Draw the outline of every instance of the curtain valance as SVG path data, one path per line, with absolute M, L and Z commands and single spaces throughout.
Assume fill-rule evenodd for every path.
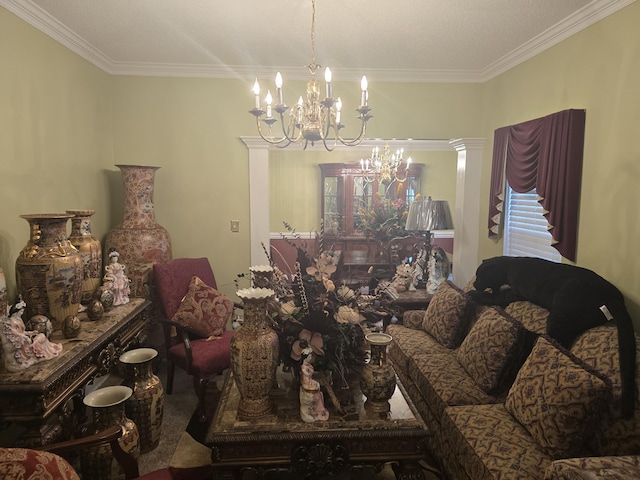
M 580 197 L 586 111 L 569 109 L 540 118 L 495 130 L 490 191 L 489 220 L 489 237 L 494 238 L 499 235 L 504 198 L 505 178 L 515 192 L 524 193 L 536 189 L 548 223 L 554 246 L 565 258 L 574 261 L 576 256 L 577 228 Z

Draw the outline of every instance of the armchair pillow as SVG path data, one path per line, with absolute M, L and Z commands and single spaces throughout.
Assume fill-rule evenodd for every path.
M 0 448 L 0 478 L 7 479 L 44 479 L 49 478 L 63 480 L 80 480 L 78 475 L 67 461 L 58 455 L 49 452 L 32 450 L 21 448 Z
M 507 396 L 504 408 L 525 427 L 540 446 L 554 459 L 584 455 L 583 446 L 600 415 L 604 413 L 611 391 L 610 380 L 587 366 L 546 335 L 539 337 L 531 353 L 521 368 Z
M 453 349 L 459 346 L 467 332 L 472 302 L 469 296 L 450 281 L 446 281 L 440 285 L 430 302 L 424 314 L 422 325 L 422 329 L 428 333 L 444 346 L 450 349 Z
M 206 284 L 198 277 L 194 276 L 191 280 L 186 294 L 173 317 L 172 321 L 182 326 L 190 332 L 201 337 L 214 337 L 221 336 L 234 309 L 233 302 L 223 294 Z
M 535 334 L 527 331 L 521 323 L 507 315 L 503 310 L 491 307 L 484 310 L 473 325 L 457 351 L 457 358 L 459 362 L 482 390 L 491 395 L 496 395 L 506 390 L 512 383 L 519 369 L 529 353 L 535 340 Z

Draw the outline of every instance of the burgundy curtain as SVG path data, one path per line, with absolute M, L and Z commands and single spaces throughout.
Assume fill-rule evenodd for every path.
M 549 225 L 555 248 L 567 259 L 575 261 L 584 139 L 586 111 L 571 109 L 552 114 L 541 118 L 498 129 L 494 132 L 494 145 L 490 193 L 489 220 L 489 236 L 493 238 L 498 235 L 504 192 L 504 177 L 516 192 L 524 193 L 536 188 Z

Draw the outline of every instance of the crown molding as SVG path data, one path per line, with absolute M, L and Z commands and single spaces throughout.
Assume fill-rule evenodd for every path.
M 395 139 L 365 138 L 360 144 L 353 146 L 346 146 L 339 143 L 334 150 L 347 150 L 351 151 L 358 150 L 365 150 L 370 151 L 373 147 L 382 146 L 386 143 L 393 150 L 399 148 L 405 148 L 405 150 L 418 151 L 452 151 L 456 148 L 453 142 L 462 142 L 462 139 L 456 140 L 430 139 Z M 241 136 L 240 139 L 245 144 L 248 149 L 271 150 L 303 150 L 299 143 L 292 144 L 288 147 L 283 149 L 275 146 L 268 143 L 258 136 Z M 312 151 L 317 150 L 322 151 L 326 151 L 321 142 L 317 142 L 314 146 L 309 145 L 305 150 Z M 464 139 L 466 142 L 470 139 Z
M 581 9 L 546 31 L 540 34 L 487 67 L 481 74 L 482 82 L 487 81 L 503 73 L 559 43 L 623 8 L 635 2 L 635 0 L 618 0 L 614 1 L 602 0 L 594 0 Z
M 274 74 L 274 67 L 255 66 L 173 64 L 117 62 L 112 59 L 66 27 L 46 12 L 32 3 L 18 0 L 0 0 L 0 5 L 7 9 L 32 26 L 44 33 L 105 72 L 112 75 L 212 78 L 272 78 Z M 369 80 L 377 82 L 446 83 L 483 83 L 501 74 L 630 4 L 636 0 L 593 0 L 584 7 L 563 21 L 481 70 L 377 69 L 368 70 L 366 74 Z M 306 80 L 309 76 L 307 69 L 303 67 L 278 67 L 282 74 L 292 80 Z M 335 68 L 334 75 L 342 81 L 359 81 L 363 72 L 345 68 Z

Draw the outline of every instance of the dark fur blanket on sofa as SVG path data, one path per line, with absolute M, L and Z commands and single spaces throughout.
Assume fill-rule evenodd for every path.
M 547 333 L 568 348 L 581 332 L 609 321 L 616 321 L 618 335 L 622 388 L 622 411 L 625 416 L 632 415 L 635 404 L 635 385 L 636 349 L 633 323 L 625 306 L 623 294 L 612 284 L 592 271 L 584 268 L 530 257 L 495 257 L 483 261 L 476 271 L 475 289 L 469 294 L 479 303 L 505 307 L 510 303 L 520 300 L 527 300 L 545 308 L 550 312 L 547 323 Z

